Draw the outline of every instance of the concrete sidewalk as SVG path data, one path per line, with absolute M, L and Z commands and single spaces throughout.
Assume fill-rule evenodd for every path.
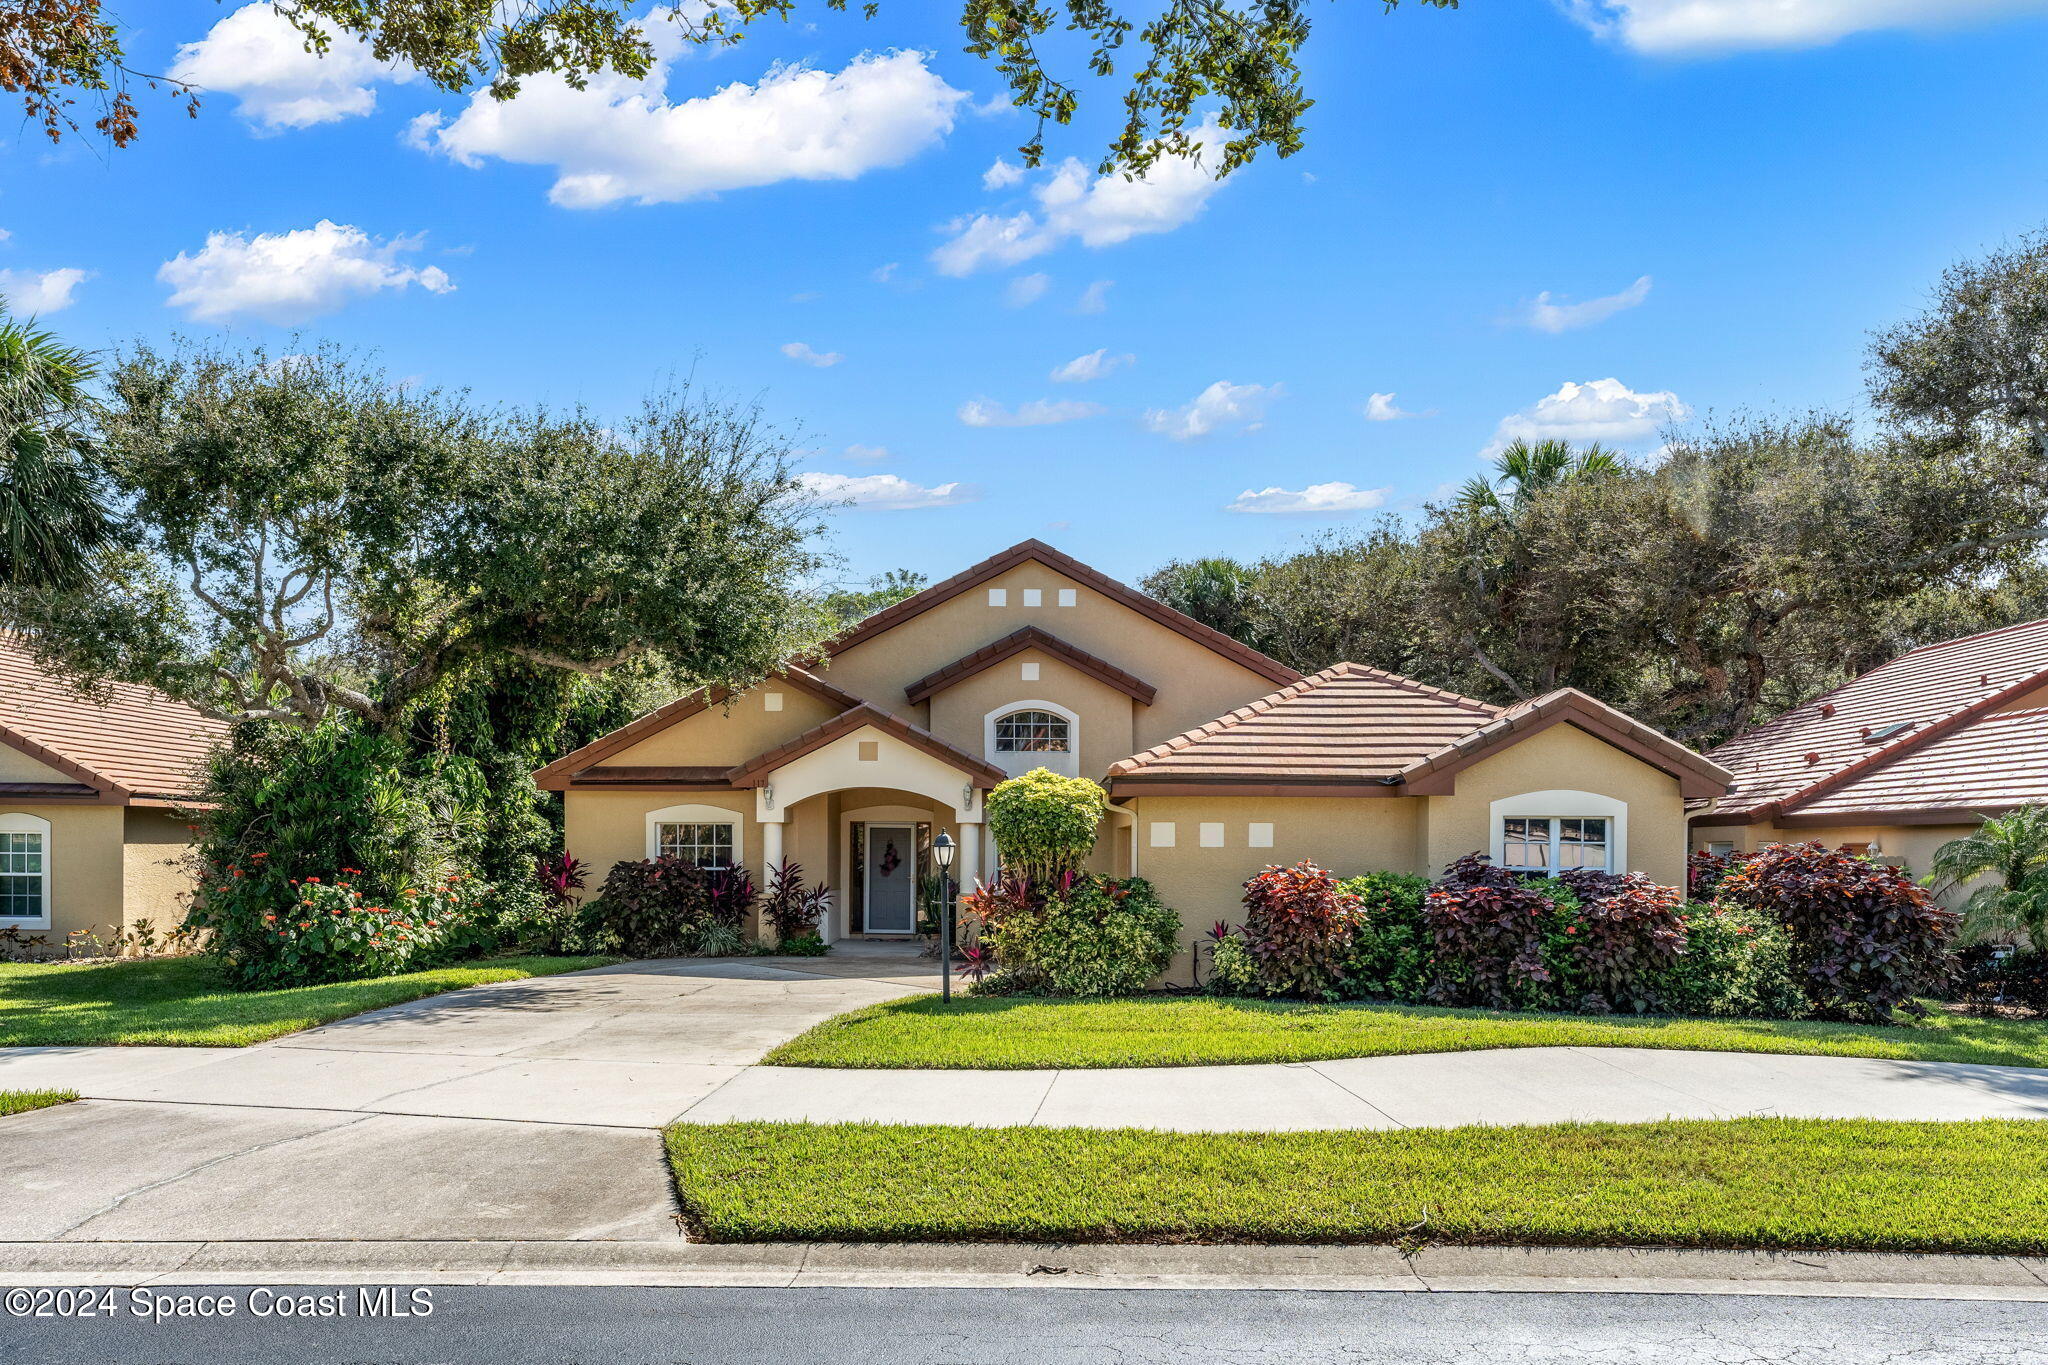
M 706 1287 L 1141 1290 L 1241 1289 L 1315 1291 L 1700 1294 L 2048 1301 L 2048 1261 L 2041 1258 L 1823 1252 L 1746 1252 L 1657 1248 L 1429 1247 L 1410 1253 L 1388 1246 L 913 1244 L 732 1244 L 577 1242 L 209 1242 L 190 1240 L 142 1243 L 0 1243 L 0 1283 L 10 1286 L 146 1286 L 246 1284 L 615 1285 Z

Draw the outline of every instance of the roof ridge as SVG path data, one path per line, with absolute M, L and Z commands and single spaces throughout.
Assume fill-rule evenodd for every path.
M 1447 699 L 1459 705 L 1480 711 L 1489 715 L 1499 715 L 1505 709 L 1452 690 L 1423 682 L 1395 672 L 1369 665 L 1347 661 L 1331 666 L 1350 669 L 1364 675 L 1372 676 L 1412 692 Z
M 2048 625 L 2048 618 L 2040 618 L 1970 634 L 1912 647 L 1896 656 L 1885 665 L 1879 665 L 1879 668 L 1919 653 L 1943 649 L 1960 644 L 2031 627 Z

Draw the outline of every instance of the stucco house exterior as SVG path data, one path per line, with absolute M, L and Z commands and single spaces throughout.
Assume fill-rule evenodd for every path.
M 45 673 L 18 641 L 0 635 L 0 925 L 59 944 L 73 931 L 110 937 L 146 918 L 162 933 L 182 923 L 192 882 L 183 855 L 192 835 L 176 809 L 197 801 L 205 756 L 227 727 L 147 687 L 117 685 L 90 696 Z
M 985 793 L 1005 778 L 1040 766 L 1101 782 L 1112 803 L 1094 854 L 1097 870 L 1152 878 L 1193 939 L 1216 919 L 1236 917 L 1242 882 L 1265 865 L 1310 858 L 1347 874 L 1382 868 L 1426 873 L 1473 849 L 1519 867 L 1607 866 L 1680 882 L 1686 855 L 1686 802 L 1720 795 L 1728 774 L 1678 743 L 1587 696 L 1567 689 L 1505 709 L 1351 663 L 1307 677 L 1032 539 L 871 616 L 826 646 L 823 656 L 738 693 L 689 694 L 537 771 L 538 784 L 564 794 L 567 852 L 592 865 L 594 886 L 614 863 L 672 853 L 753 872 L 790 858 L 836 893 L 825 937 L 914 933 L 916 883 L 930 840 L 943 830 L 961 846 L 955 876 L 968 881 L 993 874 L 998 854 L 983 835 Z
M 1935 849 L 1974 830 L 1984 817 L 2048 798 L 2048 619 L 1920 647 L 1726 742 L 1710 753 L 1734 778 L 1727 793 L 1698 805 L 1691 815 L 1693 848 L 1743 853 L 1773 842 L 1816 840 L 1903 866 L 1917 876 L 1926 876 Z

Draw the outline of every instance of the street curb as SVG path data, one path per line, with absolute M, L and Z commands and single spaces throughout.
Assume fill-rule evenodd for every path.
M 711 1244 L 684 1242 L 185 1242 L 0 1242 L 0 1284 L 12 1287 L 358 1283 L 431 1285 L 1298 1291 L 1703 1294 L 2029 1301 L 2048 1302 L 2048 1258 L 1877 1253 L 1722 1251 L 1650 1248 L 1430 1247 L 1408 1255 L 1390 1246 L 1073 1245 L 981 1244 Z

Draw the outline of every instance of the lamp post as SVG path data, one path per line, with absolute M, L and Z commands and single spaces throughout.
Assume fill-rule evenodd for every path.
M 941 831 L 933 841 L 931 851 L 941 875 L 941 900 L 938 908 L 940 955 L 942 974 L 942 1001 L 950 1002 L 950 968 L 952 949 L 952 904 L 950 871 L 956 852 L 956 845 L 948 835 Z

